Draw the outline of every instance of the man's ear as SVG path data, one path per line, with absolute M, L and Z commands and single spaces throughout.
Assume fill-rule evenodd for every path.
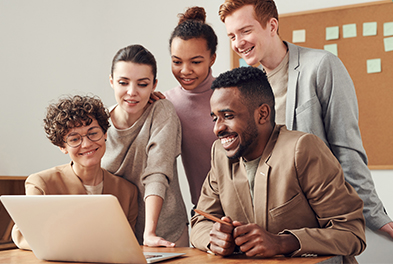
M 278 20 L 275 18 L 271 18 L 267 23 L 268 28 L 269 26 L 270 32 L 272 35 L 275 35 L 273 34 L 278 35 Z
M 265 124 L 266 122 L 270 123 L 270 117 L 271 111 L 270 107 L 266 104 L 262 104 L 262 105 L 258 107 L 257 112 L 258 110 L 258 121 L 257 119 L 259 125 Z

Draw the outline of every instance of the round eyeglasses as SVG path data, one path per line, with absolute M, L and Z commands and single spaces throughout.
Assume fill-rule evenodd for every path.
M 101 128 L 96 126 L 91 128 L 87 131 L 87 134 L 82 136 L 81 134 L 74 132 L 69 134 L 64 142 L 71 147 L 75 148 L 81 145 L 83 140 L 83 137 L 86 136 L 89 140 L 94 142 L 98 141 L 102 138 L 104 134 Z

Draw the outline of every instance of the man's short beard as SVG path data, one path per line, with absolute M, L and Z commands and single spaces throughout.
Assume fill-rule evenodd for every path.
M 253 121 L 254 120 L 250 120 L 245 131 L 247 131 L 242 134 L 242 137 L 247 141 L 243 144 L 241 144 L 240 143 L 239 148 L 235 154 L 233 156 L 229 157 L 227 156 L 230 160 L 241 158 L 239 157 L 243 157 L 244 154 L 249 148 L 254 141 L 259 135 L 255 124 Z

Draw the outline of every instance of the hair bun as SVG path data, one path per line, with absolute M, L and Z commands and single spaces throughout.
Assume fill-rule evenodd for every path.
M 188 20 L 195 20 L 200 21 L 203 23 L 205 23 L 206 15 L 206 13 L 203 7 L 193 6 L 195 7 L 192 7 L 188 8 L 184 14 L 179 14 L 179 21 L 178 25 L 179 25 L 185 21 Z

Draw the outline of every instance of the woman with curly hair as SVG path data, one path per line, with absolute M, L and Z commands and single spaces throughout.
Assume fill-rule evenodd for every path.
M 25 183 L 26 195 L 62 195 L 71 194 L 75 195 L 90 194 L 111 194 L 116 196 L 134 232 L 138 210 L 137 196 L 138 194 L 136 186 L 125 180 L 110 173 L 101 167 L 101 161 L 106 149 L 107 131 L 110 125 L 108 121 L 109 115 L 100 99 L 93 97 L 75 95 L 77 96 L 61 98 L 57 103 L 49 105 L 44 123 L 44 128 L 48 139 L 64 153 L 69 155 L 71 162 L 67 164 L 54 167 L 31 175 L 27 178 Z M 12 232 L 12 239 L 19 248 L 31 249 L 16 225 Z

